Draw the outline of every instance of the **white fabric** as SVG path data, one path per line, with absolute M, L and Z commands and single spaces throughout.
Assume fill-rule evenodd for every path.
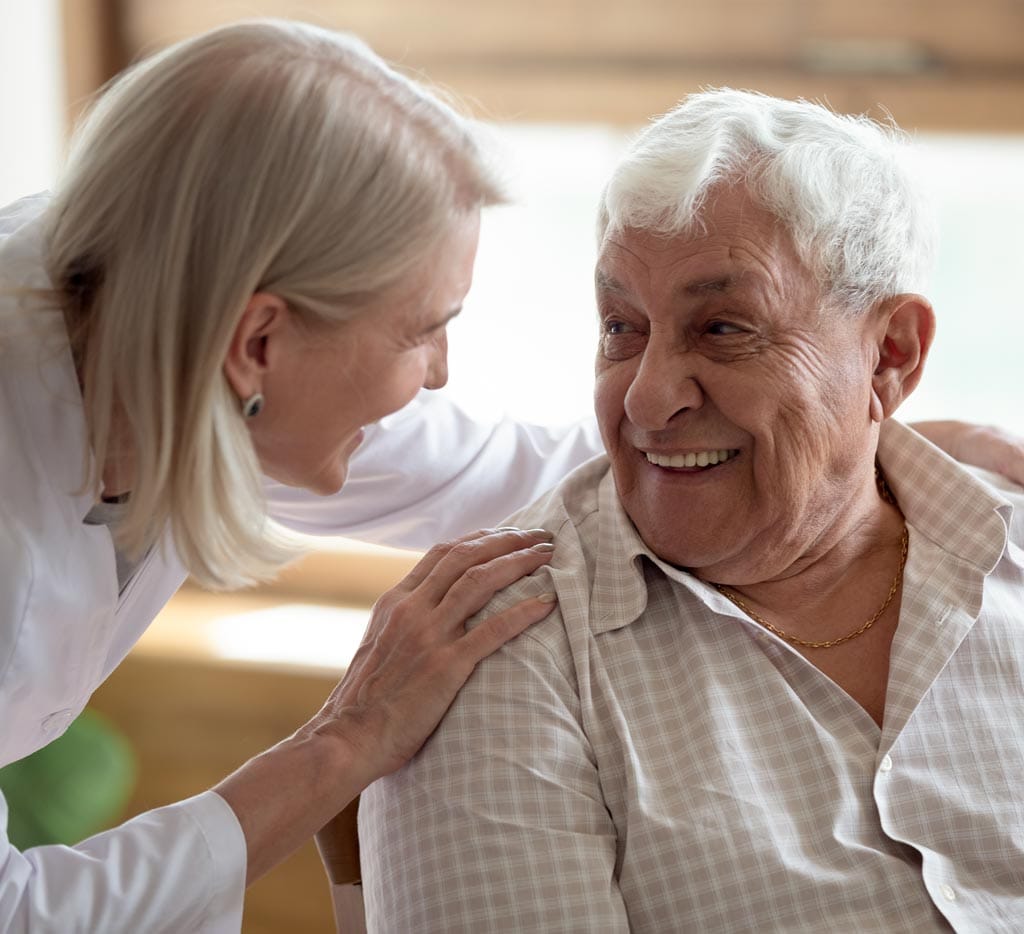
M 552 565 L 502 591 L 480 617 L 549 589 L 558 593 L 557 611 L 480 664 L 431 739 L 408 766 L 364 791 L 359 810 L 363 886 L 369 930 L 399 934 L 502 932 L 784 932 L 1020 934 L 1024 924 L 1024 491 L 994 477 L 975 477 L 900 424 L 884 425 L 878 459 L 907 519 L 910 537 L 898 626 L 892 645 L 883 726 L 801 654 L 757 624 L 710 586 L 654 557 L 623 511 L 604 457 L 585 466 L 515 520 L 557 532 Z
M 492 526 L 561 480 L 570 470 L 603 450 L 595 419 L 567 428 L 548 428 L 505 420 L 484 424 L 473 420 L 441 394 L 425 391 L 401 411 L 366 429 L 366 438 L 353 457 L 343 494 L 321 500 L 297 489 L 270 482 L 267 487 L 271 516 L 293 529 L 314 534 L 344 534 L 367 541 L 412 548 L 424 548 L 475 529 Z M 504 504 L 518 505 L 502 511 Z
M 0 766 L 29 754 L 62 733 L 184 580 L 185 572 L 169 541 L 149 552 L 119 596 L 113 547 L 106 527 L 83 524 L 93 497 L 79 493 L 85 424 L 66 335 L 58 313 L 27 309 L 16 290 L 47 285 L 40 267 L 42 213 L 48 200 L 40 195 L 0 210 L 0 724 Z M 495 522 L 528 501 L 600 447 L 592 424 L 559 433 L 513 425 L 478 426 L 441 397 L 418 400 L 415 412 L 369 430 L 343 494 L 325 499 L 267 484 L 272 516 L 283 523 L 306 532 L 355 535 L 399 546 L 429 546 L 435 540 Z M 246 858 L 243 834 L 227 805 L 213 792 L 155 811 L 73 848 L 42 847 L 20 855 L 6 839 L 6 805 L 0 803 L 0 931 L 238 931 Z
M 143 932 L 226 934 L 240 930 L 245 862 L 245 843 L 233 811 L 220 796 L 210 790 L 189 800 L 144 813 L 115 829 L 91 837 L 74 847 L 54 846 L 37 847 L 21 853 L 7 844 L 0 856 L 0 929 L 8 933 L 28 931 L 50 934 L 137 934 Z M 7 828 L 7 804 L 0 795 L 0 828 Z M 241 855 L 241 879 L 237 855 Z

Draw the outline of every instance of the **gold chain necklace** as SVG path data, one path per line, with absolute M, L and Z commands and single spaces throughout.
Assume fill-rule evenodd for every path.
M 889 606 L 898 590 L 902 579 L 908 554 L 909 535 L 907 527 L 904 521 L 901 539 L 901 555 L 897 571 L 884 602 L 874 615 L 857 629 L 850 633 L 837 639 L 824 641 L 808 641 L 786 633 L 755 613 L 740 599 L 718 584 L 712 584 L 719 592 L 749 616 L 769 631 L 792 644 L 808 648 L 829 648 L 841 645 L 867 632 L 878 620 Z M 876 460 L 875 471 L 876 487 L 881 498 L 887 503 L 899 509 L 898 504 Z
M 901 540 L 901 555 L 897 572 L 893 580 L 888 593 L 881 607 L 864 623 L 854 631 L 837 639 L 822 641 L 806 641 L 783 631 L 754 612 L 740 599 L 718 584 L 712 584 L 719 592 L 753 619 L 771 632 L 794 645 L 810 648 L 821 649 L 839 646 L 867 632 L 879 619 L 891 603 L 900 586 L 908 553 L 909 538 L 907 528 L 904 524 Z

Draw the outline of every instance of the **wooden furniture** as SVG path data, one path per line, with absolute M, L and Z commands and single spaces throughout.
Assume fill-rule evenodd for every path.
M 541 0 L 513 3 L 503 0 L 285 0 L 65 0 L 70 92 L 73 113 L 98 83 L 129 62 L 168 43 L 222 23 L 253 16 L 293 17 L 360 34 L 385 57 L 454 91 L 479 114 L 499 120 L 592 121 L 633 125 L 667 109 L 687 92 L 708 84 L 747 87 L 775 94 L 826 100 L 839 111 L 880 113 L 881 103 L 905 129 L 1024 132 L 1024 5 L 1017 0 L 899 0 L 861 0 L 853 5 L 845 0 Z
M 357 798 L 317 835 L 317 845 L 330 882 L 337 931 L 343 934 L 365 934 L 366 920 L 362 892 L 362 875 L 359 856 L 359 844 L 357 818 L 359 799 Z

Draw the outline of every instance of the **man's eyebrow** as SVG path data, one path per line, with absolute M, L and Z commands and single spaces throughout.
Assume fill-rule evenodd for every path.
M 699 298 L 712 294 L 723 294 L 733 292 L 744 287 L 746 277 L 731 275 L 723 275 L 710 278 L 701 278 L 679 284 L 674 290 L 676 297 Z M 595 275 L 597 292 L 630 299 L 632 294 L 626 286 L 609 274 L 599 271 Z
M 735 278 L 730 275 L 707 280 L 699 280 L 684 284 L 676 290 L 678 294 L 690 296 L 699 296 L 711 293 L 722 293 L 730 291 L 738 284 Z
M 630 294 L 628 289 L 616 279 L 610 275 L 598 269 L 595 276 L 595 283 L 597 291 L 624 297 L 626 297 Z

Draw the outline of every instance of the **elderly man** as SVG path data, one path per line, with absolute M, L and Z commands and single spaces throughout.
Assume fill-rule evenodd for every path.
M 484 613 L 553 588 L 560 610 L 482 664 L 420 756 L 364 794 L 360 816 L 366 900 L 371 928 L 387 932 L 552 931 L 1021 931 L 1024 916 L 1024 490 L 960 466 L 890 417 L 920 380 L 933 332 L 933 309 L 919 292 L 932 255 L 928 226 L 893 133 L 813 105 L 724 90 L 694 95 L 646 131 L 616 171 L 604 195 L 596 284 L 600 319 L 596 406 L 608 455 L 589 463 L 514 520 L 557 534 L 552 566 L 503 593 Z

